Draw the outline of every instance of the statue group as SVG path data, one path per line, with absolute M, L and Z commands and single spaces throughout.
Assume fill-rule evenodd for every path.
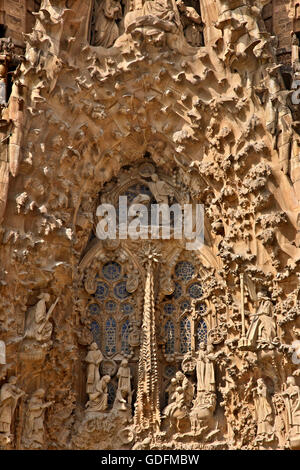
M 19 406 L 19 423 L 24 421 L 23 429 L 21 429 L 22 441 L 23 448 L 42 449 L 45 441 L 44 417 L 46 409 L 53 405 L 54 401 L 44 402 L 45 390 L 41 388 L 35 391 L 28 400 L 24 411 Z M 13 443 L 14 437 L 12 426 L 17 408 L 20 400 L 26 397 L 25 392 L 17 386 L 17 378 L 11 375 L 8 382 L 1 386 L 0 397 L 0 437 L 2 444 L 4 439 L 4 441 Z
M 180 18 L 180 24 L 176 24 L 176 18 L 173 5 L 169 0 L 157 0 L 145 2 L 140 8 L 133 9 L 133 2 L 126 0 L 124 2 L 120 0 L 96 0 L 94 6 L 91 25 L 91 44 L 96 47 L 100 46 L 106 48 L 112 47 L 117 39 L 124 31 L 129 32 L 133 30 L 132 24 L 139 28 L 144 27 L 149 30 L 148 34 L 154 34 L 149 31 L 156 28 L 174 32 L 178 29 L 177 34 L 182 30 L 188 44 L 194 47 L 204 46 L 203 35 L 203 25 L 201 17 L 193 7 L 186 6 L 183 0 L 178 0 L 176 3 L 178 15 Z M 127 20 L 125 18 L 129 12 Z
M 111 380 L 111 375 L 104 375 L 100 377 L 99 367 L 103 359 L 103 356 L 96 343 L 92 343 L 90 346 L 90 350 L 85 359 L 88 364 L 87 373 L 87 378 L 86 391 L 89 397 L 89 399 L 86 405 L 86 411 L 88 414 L 108 411 L 108 385 Z M 127 359 L 123 359 L 120 364 L 117 374 L 118 381 L 118 385 L 113 406 L 113 410 L 120 411 L 126 411 L 131 409 L 132 400 L 131 379 L 131 374 Z
M 196 385 L 180 371 L 176 373 L 175 377 L 171 379 L 170 384 L 166 390 L 168 394 L 168 404 L 163 411 L 164 418 L 170 420 L 170 426 L 179 432 L 181 431 L 180 425 L 183 420 L 188 420 L 192 434 L 196 435 L 202 432 L 204 426 L 210 427 L 212 425 L 213 415 L 216 405 L 216 390 L 215 369 L 214 362 L 218 355 L 213 353 L 211 345 L 207 347 L 204 342 L 201 342 L 198 351 L 194 360 L 194 368 L 196 371 Z M 193 367 L 189 367 L 189 372 L 193 372 Z

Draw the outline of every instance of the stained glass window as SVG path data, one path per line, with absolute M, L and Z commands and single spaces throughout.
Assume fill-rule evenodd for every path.
M 198 282 L 196 282 L 192 284 L 188 287 L 188 293 L 193 299 L 197 299 L 201 298 L 202 294 L 203 293 L 201 284 Z
M 100 300 L 102 300 L 106 298 L 108 293 L 109 289 L 108 285 L 104 282 L 97 282 L 97 288 L 95 293 L 95 297 Z
M 125 299 L 130 296 L 130 294 L 126 289 L 126 281 L 120 281 L 114 288 L 114 294 L 116 298 L 121 300 Z
M 99 274 L 96 275 L 96 293 L 90 296 L 93 298 L 88 305 L 88 312 L 96 318 L 97 315 L 101 316 L 101 333 L 103 353 L 109 356 L 122 352 L 126 354 L 130 354 L 130 345 L 128 344 L 129 328 L 129 322 L 127 321 L 121 325 L 117 324 L 115 315 L 131 315 L 134 311 L 134 306 L 130 299 L 134 296 L 126 290 L 127 273 L 123 273 L 122 265 L 115 261 L 109 261 L 100 267 Z M 100 343 L 100 331 L 97 323 L 94 323 L 91 329 L 93 336 L 97 335 L 98 340 Z
M 123 305 L 122 303 L 121 311 L 124 315 L 128 315 L 132 313 L 134 310 L 133 305 L 132 305 L 128 303 L 124 303 Z
M 91 323 L 91 330 L 93 337 L 93 341 L 96 342 L 99 348 L 100 350 L 101 348 L 101 332 L 100 327 L 98 323 L 99 322 L 93 321 Z
M 129 334 L 129 330 L 130 324 L 128 319 L 122 326 L 121 335 L 121 349 L 124 354 L 130 354 L 130 346 L 128 340 Z
M 106 311 L 110 313 L 111 312 L 115 312 L 117 310 L 117 306 L 116 302 L 115 302 L 111 300 L 110 300 L 105 303 L 105 307 Z
M 90 314 L 95 315 L 99 315 L 99 314 L 101 310 L 100 311 L 100 306 L 98 304 L 94 303 L 93 303 L 91 304 L 90 304 L 88 308 L 90 313 Z
M 181 353 L 185 354 L 186 352 L 191 350 L 191 326 L 189 318 L 185 318 L 181 320 L 180 325 L 180 349 Z
M 180 283 L 176 282 L 175 283 L 175 289 L 172 295 L 173 298 L 178 299 L 180 296 L 181 298 L 182 292 L 182 288 Z
M 174 353 L 175 347 L 175 334 L 174 323 L 170 320 L 166 322 L 165 327 L 165 333 L 166 339 L 165 350 L 166 354 L 170 354 Z
M 107 263 L 103 266 L 102 271 L 103 276 L 106 280 L 113 281 L 120 279 L 121 275 L 121 267 L 118 263 L 114 262 L 111 262 Z
M 184 312 L 185 310 L 189 310 L 191 306 L 189 301 L 186 299 L 184 300 L 180 303 L 180 308 L 181 312 Z
M 105 335 L 106 339 L 105 344 L 105 351 L 107 355 L 115 354 L 116 350 L 116 321 L 111 317 L 106 321 L 105 328 Z
M 194 277 L 195 273 L 195 271 L 194 266 L 190 263 L 186 261 L 181 261 L 176 265 L 175 270 L 175 274 L 177 278 L 185 282 L 189 281 L 190 280 Z
M 206 344 L 207 342 L 207 326 L 204 320 L 201 320 L 198 325 L 197 328 L 196 336 L 197 340 L 197 348 L 199 348 L 200 343 L 203 342 Z
M 164 305 L 164 312 L 167 314 L 172 315 L 176 309 L 174 305 L 172 303 L 168 303 Z

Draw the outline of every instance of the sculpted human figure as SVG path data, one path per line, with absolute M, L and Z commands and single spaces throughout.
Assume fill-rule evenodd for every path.
M 118 387 L 114 404 L 114 408 L 117 408 L 123 410 L 127 410 L 127 405 L 131 405 L 132 396 L 131 385 L 131 372 L 128 363 L 127 359 L 123 359 L 117 373 L 118 381 Z
M 104 375 L 97 383 L 95 392 L 89 393 L 89 400 L 86 405 L 87 411 L 91 412 L 106 411 L 108 406 L 108 384 L 111 379 L 109 375 Z
M 11 426 L 14 414 L 18 401 L 18 400 L 26 393 L 16 386 L 17 378 L 13 376 L 9 378 L 8 383 L 6 383 L 1 387 L 0 396 L 0 433 L 5 433 L 3 434 L 9 435 L 11 431 Z
M 40 343 L 45 343 L 49 341 L 52 334 L 53 326 L 49 319 L 58 301 L 58 299 L 51 306 L 47 312 L 47 303 L 50 299 L 50 295 L 47 293 L 43 293 L 39 295 L 39 301 L 33 308 L 29 309 L 26 319 L 25 326 L 25 332 L 24 339 L 31 339 L 36 341 Z
M 182 0 L 178 0 L 176 3 L 180 14 L 180 18 L 183 28 L 185 37 L 187 41 L 191 46 L 198 47 L 203 45 L 202 24 L 202 20 L 200 15 L 196 11 L 193 7 L 186 6 Z
M 170 419 L 171 426 L 172 428 L 175 424 L 175 428 L 180 432 L 179 424 L 181 419 L 185 417 L 187 413 L 187 407 L 185 401 L 185 397 L 183 388 L 181 386 L 177 386 L 174 393 L 172 394 L 170 403 L 167 405 L 163 411 L 163 417 Z
M 96 343 L 94 341 L 90 346 L 90 350 L 86 356 L 85 360 L 88 364 L 87 371 L 87 376 L 86 391 L 89 395 L 95 393 L 97 385 L 100 379 L 99 367 L 102 360 L 103 360 L 103 356 Z
M 146 184 L 149 188 L 153 195 L 157 203 L 162 204 L 168 204 L 169 200 L 169 196 L 174 196 L 174 192 L 170 186 L 164 181 L 159 179 L 158 175 L 154 172 L 151 176 L 152 181 L 142 180 L 142 182 Z
M 54 402 L 52 401 L 48 402 L 44 402 L 45 390 L 41 388 L 35 391 L 29 401 L 25 417 L 24 435 L 24 439 L 32 442 L 40 447 L 42 447 L 44 443 L 44 416 L 46 408 L 50 407 Z
M 268 398 L 268 392 L 267 387 L 263 379 L 261 378 L 257 380 L 257 386 L 253 389 L 257 426 L 257 434 L 256 441 L 261 442 L 265 441 L 268 442 L 272 441 L 274 437 L 273 420 L 273 410 Z
M 175 376 L 175 381 L 176 379 L 177 386 L 181 386 L 183 390 L 185 402 L 187 406 L 190 406 L 192 402 L 194 395 L 194 386 L 186 376 L 180 371 L 178 371 Z
M 140 8 L 136 8 L 128 13 L 127 14 L 125 20 L 125 32 L 130 33 L 135 32 L 144 36 L 149 37 L 150 41 L 160 40 L 164 35 L 166 33 L 174 33 L 178 32 L 176 15 L 171 0 L 146 0 Z
M 176 378 L 174 377 L 173 377 L 170 382 L 167 388 L 166 387 L 166 392 L 168 395 L 168 406 L 172 401 L 172 397 L 176 390 L 177 384 Z
M 95 24 L 95 32 L 94 37 L 93 46 L 101 46 L 107 48 L 111 47 L 119 36 L 119 28 L 116 21 L 122 18 L 122 10 L 121 5 L 119 0 L 100 0 L 95 16 L 96 17 Z
M 214 363 L 215 357 L 210 353 L 206 350 L 205 342 L 200 342 L 199 348 L 196 367 L 197 379 L 197 393 L 202 392 L 215 392 L 215 380 Z
M 291 376 L 287 378 L 287 388 L 282 394 L 285 400 L 285 402 L 287 413 L 289 428 L 289 433 L 290 437 L 297 436 L 300 440 L 300 387 L 296 385 L 295 377 Z
M 273 347 L 272 342 L 276 337 L 276 325 L 275 321 L 272 317 L 273 309 L 273 305 L 271 301 L 267 295 L 263 292 L 259 292 L 257 297 L 260 303 L 257 313 L 253 316 L 252 322 L 249 329 L 247 333 L 247 337 L 250 347 L 255 345 L 262 347 Z

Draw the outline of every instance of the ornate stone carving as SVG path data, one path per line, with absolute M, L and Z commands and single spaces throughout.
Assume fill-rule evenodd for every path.
M 40 299 L 36 305 L 28 310 L 25 321 L 24 348 L 24 352 L 29 354 L 36 352 L 38 356 L 40 351 L 43 351 L 51 345 L 51 339 L 53 328 L 52 322 L 49 321 L 53 311 L 58 302 L 59 298 L 52 304 L 47 311 L 47 303 L 50 299 L 50 295 L 46 293 L 42 293 L 39 297 Z
M 271 442 L 274 438 L 274 434 L 273 419 L 274 421 L 273 410 L 269 398 L 267 387 L 263 379 L 257 379 L 257 386 L 253 390 L 256 415 L 257 425 L 257 429 L 256 442 L 259 444 L 265 442 Z
M 23 436 L 23 443 L 26 448 L 43 448 L 44 444 L 44 435 L 45 431 L 44 426 L 44 415 L 47 408 L 53 405 L 54 401 L 46 402 L 44 400 L 45 394 L 45 390 L 41 388 L 35 391 L 32 396 L 28 402 L 25 416 L 25 420 Z
M 276 342 L 277 335 L 276 328 L 276 323 L 273 317 L 273 305 L 271 301 L 267 295 L 263 292 L 258 292 L 257 298 L 259 303 L 259 307 L 256 314 L 253 316 L 250 327 L 249 327 L 246 338 L 248 343 L 250 347 L 263 348 L 274 348 L 274 344 L 278 343 L 278 341 Z
M 300 449 L 300 386 L 296 385 L 296 381 L 295 377 L 291 376 L 287 378 L 286 388 L 282 394 L 285 400 L 286 409 L 287 413 L 288 421 L 288 435 L 291 447 L 294 449 Z
M 118 386 L 115 399 L 113 407 L 117 410 L 122 410 L 126 411 L 130 407 L 132 403 L 132 399 L 131 380 L 131 372 L 128 363 L 127 359 L 122 359 L 121 363 L 117 373 L 118 381 Z
M 18 379 L 14 376 L 9 378 L 8 382 L 2 385 L 0 393 L 0 432 L 2 436 L 6 437 L 8 442 L 12 439 L 11 432 L 11 426 L 13 421 L 15 410 L 18 404 L 19 399 L 26 393 L 16 385 Z
M 119 28 L 116 20 L 120 20 L 122 16 L 122 11 L 121 7 L 120 0 L 100 0 L 95 9 L 95 16 L 92 35 L 92 46 L 101 46 L 107 48 L 112 47 L 119 34 Z
M 41 0 L 31 12 L 7 2 L 0 9 L 2 36 L 0 43 L 0 337 L 6 347 L 6 358 L 1 360 L 0 446 L 4 449 L 38 448 L 59 449 L 286 449 L 299 447 L 298 417 L 300 302 L 299 294 L 300 132 L 297 82 L 299 78 L 299 5 L 295 2 L 259 0 L 154 0 L 148 1 L 86 0 Z M 170 239 L 120 236 L 120 195 L 128 197 L 128 224 L 138 219 L 133 206 L 142 203 L 149 211 L 154 203 L 204 205 L 204 243 L 201 249 L 188 250 L 186 237 L 176 238 L 176 217 L 171 216 Z M 102 203 L 110 203 L 117 220 L 116 239 L 100 240 L 97 210 Z M 143 233 L 151 234 L 151 217 L 139 224 Z M 47 404 L 42 394 L 34 395 L 41 387 L 47 390 Z M 28 402 L 14 381 L 11 374 L 29 396 Z M 30 32 L 14 26 L 30 24 Z
M 186 6 L 183 0 L 175 2 L 180 14 L 180 18 L 183 28 L 185 37 L 187 41 L 191 46 L 198 47 L 204 45 L 203 34 L 203 26 L 201 17 L 196 11 L 193 7 Z
M 90 345 L 90 350 L 87 355 L 85 360 L 88 364 L 87 371 L 87 378 L 86 391 L 89 395 L 90 399 L 97 391 L 98 384 L 100 380 L 100 376 L 99 369 L 100 364 L 103 359 L 103 356 L 96 343 L 94 342 Z
M 89 400 L 86 405 L 86 412 L 89 413 L 102 412 L 107 410 L 108 404 L 108 390 L 107 386 L 111 379 L 109 375 L 105 375 L 100 380 L 100 377 L 95 385 L 95 390 L 89 394 Z

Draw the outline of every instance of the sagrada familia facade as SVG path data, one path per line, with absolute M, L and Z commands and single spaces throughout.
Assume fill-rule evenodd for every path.
M 300 449 L 300 1 L 290 0 L 0 0 L 0 449 Z M 126 196 L 129 208 L 140 202 L 145 208 L 161 203 L 204 208 L 202 248 L 189 250 L 184 236 L 175 237 L 173 216 L 170 237 L 97 237 L 100 204 L 111 205 L 117 214 L 121 198 Z

